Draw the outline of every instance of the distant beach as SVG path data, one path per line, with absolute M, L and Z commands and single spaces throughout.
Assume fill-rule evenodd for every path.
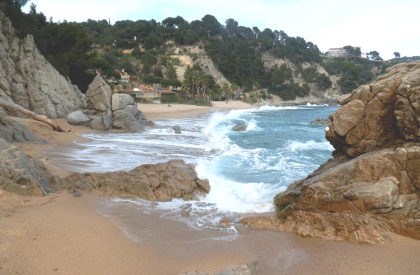
M 153 120 L 157 119 L 180 118 L 186 117 L 217 110 L 242 109 L 246 109 L 253 108 L 256 106 L 240 101 L 212 101 L 212 107 L 181 104 L 138 104 L 138 108 L 145 114 L 147 118 Z

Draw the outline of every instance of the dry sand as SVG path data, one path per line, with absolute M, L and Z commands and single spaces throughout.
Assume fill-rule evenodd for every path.
M 220 110 L 239 109 L 247 109 L 255 107 L 255 106 L 245 103 L 241 101 L 236 101 L 222 102 L 212 101 L 212 107 L 181 104 L 143 104 L 145 103 L 138 104 L 138 108 L 144 113 L 147 118 L 152 120 L 161 119 L 180 118 L 192 116 L 203 113 Z
M 230 266 L 257 260 L 259 274 L 418 274 L 420 269 L 420 241 L 397 236 L 393 243 L 381 245 L 360 245 L 343 242 L 334 242 L 308 238 L 301 238 L 288 233 L 261 231 L 239 228 L 239 238 L 233 241 L 218 241 L 213 239 L 214 233 L 206 231 L 195 231 L 182 223 L 121 208 L 111 213 L 105 213 L 108 219 L 98 213 L 109 200 L 85 194 L 80 198 L 75 198 L 65 194 L 56 194 L 45 197 L 23 197 L 9 194 L 0 190 L 0 274 L 174 274 L 181 272 L 196 270 L 214 272 Z M 34 132 L 37 137 L 48 140 L 47 144 L 26 143 L 18 145 L 34 158 L 40 158 L 48 165 L 50 160 L 43 158 L 43 152 L 59 145 L 71 144 L 77 139 L 81 139 L 80 134 L 93 131 L 87 128 L 70 126 L 63 120 L 55 120 L 71 132 L 57 133 L 41 123 L 22 119 Z M 160 118 L 185 116 L 197 114 L 197 110 L 208 112 L 213 108 L 188 106 L 171 109 L 165 105 L 143 105 L 150 107 L 145 113 Z M 134 230 L 140 236 L 148 236 L 146 240 L 141 238 L 136 242 L 126 236 L 127 229 Z M 221 109 L 232 103 L 221 102 L 214 106 Z M 61 175 L 66 175 L 67 171 L 56 171 L 50 167 L 51 172 Z M 159 108 L 168 108 L 172 111 L 159 111 Z M 250 108 L 244 104 L 243 108 Z

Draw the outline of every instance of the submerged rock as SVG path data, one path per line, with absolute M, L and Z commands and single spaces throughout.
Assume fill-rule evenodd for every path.
M 181 128 L 178 126 L 173 126 L 172 129 L 173 130 L 175 134 L 182 134 Z
M 230 129 L 233 131 L 246 131 L 246 125 L 243 123 L 239 123 Z
M 181 160 L 172 160 L 165 163 L 142 165 L 130 171 L 123 171 L 103 173 L 75 173 L 64 179 L 66 188 L 73 189 L 79 189 L 87 191 L 98 191 L 105 194 L 112 195 L 128 195 L 135 196 L 150 200 L 156 200 L 165 201 L 173 198 L 196 199 L 201 195 L 209 192 L 210 187 L 207 180 L 202 180 L 198 179 L 193 166 Z
M 311 124 L 316 125 L 328 125 L 330 121 L 327 119 L 318 118 L 316 119 L 312 121 L 311 120 Z
M 290 185 L 285 192 L 278 194 L 274 200 L 277 212 L 277 219 L 255 217 L 244 219 L 243 223 L 257 227 L 291 231 L 303 236 L 312 236 L 335 240 L 347 240 L 366 243 L 377 243 L 390 241 L 392 232 L 415 238 L 420 240 L 420 127 L 420 61 L 406 64 L 400 64 L 391 68 L 373 84 L 361 86 L 350 95 L 341 99 L 342 106 L 331 116 L 326 132 L 326 136 L 336 150 L 334 157 L 306 178 Z

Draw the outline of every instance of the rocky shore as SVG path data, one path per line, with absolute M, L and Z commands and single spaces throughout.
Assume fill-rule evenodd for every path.
M 298 238 L 289 234 L 257 231 L 240 228 L 241 238 L 226 243 L 214 238 L 214 232 L 194 230 L 183 224 L 142 213 L 126 222 L 136 223 L 141 233 L 151 232 L 156 237 L 148 243 L 131 241 L 118 224 L 98 214 L 98 203 L 109 204 L 109 196 L 130 196 L 155 201 L 165 201 L 174 198 L 192 200 L 209 192 L 209 182 L 198 178 L 193 166 L 180 160 L 150 165 L 142 165 L 132 170 L 104 173 L 69 173 L 65 171 L 56 171 L 42 151 L 79 139 L 82 133 L 115 129 L 123 131 L 142 131 L 149 123 L 130 95 L 114 94 L 99 74 L 91 84 L 85 95 L 54 69 L 39 52 L 31 36 L 21 39 L 17 38 L 9 19 L 0 11 L 0 101 L 16 104 L 59 125 L 62 131 L 58 132 L 45 123 L 22 118 L 22 114 L 6 108 L 0 108 L 0 273 L 15 274 L 85 273 L 92 274 L 114 273 L 119 274 L 145 273 L 150 274 L 226 274 L 327 273 L 340 273 L 344 268 L 351 273 L 378 273 L 389 272 L 413 273 L 419 270 L 417 254 L 420 244 L 399 236 L 395 246 L 368 247 Z M 343 106 L 329 119 L 327 137 L 336 149 L 334 158 L 306 178 L 293 184 L 283 193 L 276 196 L 277 217 L 253 217 L 244 219 L 243 223 L 256 227 L 295 232 L 302 236 L 315 236 L 327 239 L 374 243 L 391 241 L 392 232 L 419 239 L 420 209 L 419 199 L 420 179 L 419 112 L 420 62 L 395 66 L 373 84 L 364 86 L 340 101 Z M 209 107 L 161 106 L 142 106 L 157 118 L 175 117 L 210 111 Z M 239 102 L 221 103 L 214 105 L 216 109 L 249 108 L 246 104 Z M 127 212 L 117 213 L 113 216 L 128 217 Z M 171 240 L 170 244 L 161 241 L 162 236 Z
M 334 157 L 306 178 L 290 185 L 285 192 L 278 194 L 274 200 L 277 211 L 277 219 L 270 218 L 252 217 L 244 219 L 242 223 L 261 228 L 268 228 L 294 232 L 302 236 L 313 236 L 333 240 L 346 240 L 365 243 L 380 243 L 392 241 L 392 232 L 420 240 L 420 61 L 395 66 L 377 78 L 376 82 L 362 86 L 349 95 L 340 99 L 340 108 L 330 116 L 326 131 L 326 137 L 335 148 Z

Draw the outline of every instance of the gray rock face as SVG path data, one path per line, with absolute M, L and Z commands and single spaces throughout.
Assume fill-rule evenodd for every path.
M 25 126 L 10 118 L 2 111 L 0 111 L 0 138 L 1 138 L 9 142 L 18 141 L 18 142 L 33 141 L 35 140 L 35 138 L 31 131 Z
M 114 94 L 112 98 L 112 111 L 122 110 L 123 109 L 129 105 L 135 105 L 135 101 L 134 100 L 130 95 L 124 94 Z
M 91 119 L 80 110 L 78 110 L 71 113 L 67 116 L 67 120 L 69 124 L 74 125 L 84 125 L 90 121 Z
M 91 110 L 95 110 L 101 112 L 108 113 L 111 109 L 111 105 L 112 91 L 110 87 L 103 79 L 100 75 L 96 75 L 94 79 L 90 84 L 86 92 L 86 96 L 87 108 Z
M 124 94 L 114 94 L 112 97 L 112 109 L 113 113 L 112 124 L 114 128 L 121 129 L 132 131 L 142 131 L 148 124 L 146 117 L 139 111 L 136 104 L 134 100 L 130 95 Z
M 4 140 L 0 138 L 0 188 L 13 193 L 24 195 L 44 195 L 50 192 L 53 192 L 59 183 L 59 179 L 49 174 L 44 166 L 39 161 L 28 158 L 24 153 L 15 146 L 8 143 Z
M 23 40 L 19 39 L 16 35 L 9 19 L 0 11 L 0 98 L 8 100 L 12 100 L 16 103 L 38 114 L 45 115 L 51 118 L 59 118 L 64 117 L 69 113 L 73 111 L 84 107 L 85 103 L 83 95 L 77 87 L 72 85 L 70 81 L 65 79 L 40 53 L 37 48 L 31 35 L 26 36 Z
M 82 113 L 88 118 L 85 123 L 91 128 L 95 130 L 107 130 L 111 129 L 112 125 L 112 111 L 111 107 L 112 103 L 112 91 L 110 87 L 99 74 L 94 79 L 88 87 L 88 89 L 86 93 L 87 109 L 83 111 L 79 111 Z

